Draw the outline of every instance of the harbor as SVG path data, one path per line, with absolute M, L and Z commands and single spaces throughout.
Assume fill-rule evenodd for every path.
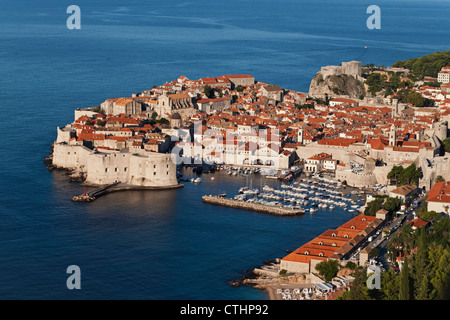
M 345 186 L 341 182 L 329 177 L 318 175 L 307 176 L 296 169 L 295 173 L 262 169 L 234 167 L 218 167 L 209 172 L 221 171 L 229 176 L 238 178 L 245 177 L 245 185 L 237 186 L 235 191 L 228 197 L 226 192 L 216 194 L 205 195 L 203 202 L 237 208 L 270 213 L 274 212 L 279 215 L 298 215 L 291 212 L 297 212 L 314 214 L 320 211 L 331 212 L 337 208 L 352 214 L 359 214 L 365 204 L 365 191 Z M 201 179 L 196 172 L 197 177 L 186 178 L 185 181 L 190 181 L 194 183 L 199 183 L 203 180 L 207 180 L 209 175 L 203 175 Z M 253 180 L 258 181 L 259 188 L 253 186 Z M 213 180 L 215 176 L 211 175 L 209 179 Z

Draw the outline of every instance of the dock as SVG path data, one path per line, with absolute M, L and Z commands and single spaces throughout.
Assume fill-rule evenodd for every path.
M 115 182 L 115 183 L 103 186 L 100 187 L 88 193 L 85 193 L 81 195 L 75 196 L 72 199 L 72 201 L 77 202 L 91 202 L 104 195 L 113 192 L 124 191 L 131 190 L 129 191 L 146 190 L 164 190 L 177 189 L 185 186 L 181 184 L 171 186 L 157 187 L 147 187 L 130 185 L 119 182 Z
M 206 203 L 228 207 L 247 210 L 252 211 L 266 213 L 281 216 L 296 216 L 305 214 L 305 209 L 296 209 L 286 208 L 275 206 L 269 206 L 261 204 L 242 201 L 237 200 L 218 196 L 208 196 L 206 195 L 202 197 L 202 202 Z

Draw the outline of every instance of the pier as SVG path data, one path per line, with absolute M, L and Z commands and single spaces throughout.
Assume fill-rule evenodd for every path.
M 304 209 L 295 209 L 272 206 L 263 205 L 258 203 L 254 203 L 216 196 L 206 196 L 206 195 L 202 197 L 202 202 L 206 203 L 228 207 L 247 210 L 252 211 L 267 213 L 280 216 L 293 216 L 306 214 Z
M 88 193 L 85 193 L 81 195 L 75 196 L 72 199 L 72 201 L 77 202 L 91 202 L 100 197 L 104 195 L 113 192 L 124 191 L 131 190 L 129 191 L 146 190 L 165 190 L 176 189 L 184 187 L 184 185 L 180 184 L 172 186 L 159 187 L 155 187 L 147 186 L 149 187 L 130 185 L 119 182 L 115 182 L 117 183 L 110 184 L 96 189 Z

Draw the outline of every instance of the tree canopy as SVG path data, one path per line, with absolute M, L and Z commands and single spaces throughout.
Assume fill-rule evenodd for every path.
M 205 85 L 204 90 L 204 94 L 209 98 L 213 98 L 215 96 L 214 93 L 214 89 L 212 89 L 212 87 L 208 85 Z
M 445 152 L 450 152 L 450 137 L 448 137 L 443 140 L 443 144 Z
M 387 178 L 394 182 L 397 186 L 401 186 L 409 184 L 413 184 L 414 185 L 418 184 L 419 180 L 423 176 L 421 170 L 417 169 L 416 165 L 413 163 L 405 169 L 404 167 L 400 166 L 394 166 L 388 174 Z
M 316 265 L 316 269 L 322 277 L 323 276 L 324 276 L 326 281 L 331 281 L 337 274 L 339 270 L 339 262 L 336 260 L 330 260 L 328 261 L 323 261 Z
M 441 68 L 450 65 L 450 50 L 448 51 L 438 52 L 417 58 L 413 58 L 408 60 L 400 61 L 393 64 L 393 67 L 400 67 L 405 68 L 410 70 L 413 76 L 420 80 L 424 78 L 425 76 L 436 77 Z
M 381 273 L 380 289 L 368 289 L 366 281 L 367 277 L 366 270 L 361 267 L 357 267 L 353 275 L 355 279 L 350 290 L 343 293 L 339 299 L 364 300 L 376 299 L 385 300 L 450 300 L 450 219 L 442 217 L 434 212 L 420 216 L 424 219 L 432 218 L 429 228 L 422 227 L 414 230 L 410 224 L 405 224 L 402 229 L 391 238 L 388 245 L 388 252 L 397 266 L 396 258 L 400 255 L 404 258 L 401 270 L 398 274 L 391 268 L 387 271 Z

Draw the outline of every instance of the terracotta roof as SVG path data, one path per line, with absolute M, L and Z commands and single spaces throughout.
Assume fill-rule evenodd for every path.
M 418 228 L 428 225 L 428 222 L 420 218 L 416 218 L 416 219 L 407 222 L 408 224 L 412 224 L 413 227 Z
M 400 195 L 405 196 L 409 194 L 413 191 L 417 189 L 415 186 L 409 185 L 406 185 L 399 187 L 391 191 L 391 193 L 399 194 Z
M 450 182 L 439 182 L 441 183 L 436 183 L 430 191 L 429 191 L 427 199 L 428 202 L 439 202 L 450 203 Z

